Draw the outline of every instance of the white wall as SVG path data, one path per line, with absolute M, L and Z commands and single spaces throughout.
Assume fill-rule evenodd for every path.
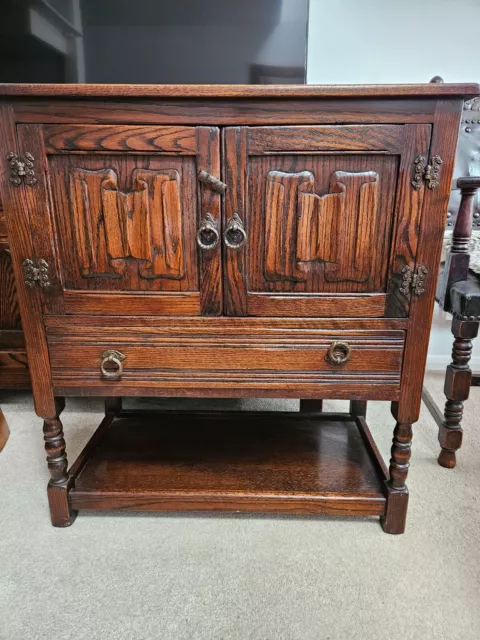
M 307 73 L 307 83 L 407 83 L 427 82 L 435 75 L 441 75 L 446 82 L 480 81 L 479 35 L 480 31 L 480 0 L 336 0 L 310 0 L 310 10 Z

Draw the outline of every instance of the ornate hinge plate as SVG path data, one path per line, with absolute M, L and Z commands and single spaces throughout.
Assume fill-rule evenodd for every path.
M 48 263 L 42 259 L 35 263 L 32 259 L 26 259 L 22 266 L 26 285 L 30 287 L 34 287 L 38 283 L 42 289 L 48 289 L 51 284 L 49 280 L 48 267 L 49 269 Z
M 7 155 L 7 159 L 9 163 L 10 171 L 10 181 L 16 186 L 20 186 L 23 179 L 27 185 L 32 186 L 36 184 L 37 180 L 34 169 L 34 158 L 30 153 L 26 152 L 24 158 L 22 159 L 14 152 L 9 152 Z
M 433 156 L 431 163 L 427 165 L 425 156 L 418 155 L 414 161 L 414 168 L 413 172 L 412 185 L 415 190 L 420 190 L 425 183 L 428 189 L 434 190 L 439 186 L 441 167 L 443 163 L 442 158 L 438 155 Z
M 423 265 L 419 265 L 415 273 L 413 271 L 408 265 L 404 267 L 401 272 L 402 278 L 399 290 L 403 295 L 407 296 L 410 294 L 419 296 L 423 294 L 425 290 L 425 279 L 428 274 L 427 268 Z

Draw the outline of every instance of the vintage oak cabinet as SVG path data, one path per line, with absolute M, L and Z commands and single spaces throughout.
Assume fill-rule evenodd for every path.
M 0 89 L 1 190 L 4 204 L 37 412 L 43 419 L 50 480 L 48 490 L 53 525 L 68 526 L 81 509 L 235 510 L 380 516 L 386 532 L 403 533 L 408 499 L 406 483 L 413 425 L 418 417 L 438 265 L 463 99 L 478 94 L 478 85 L 429 84 L 405 86 L 225 86 L 3 85 Z M 139 413 L 121 411 L 120 397 L 136 395 L 300 398 L 300 413 Z M 106 396 L 106 417 L 78 459 L 69 468 L 60 417 L 66 395 Z M 382 460 L 365 422 L 366 400 L 390 400 L 396 423 L 389 469 Z M 320 412 L 322 398 L 351 399 L 349 413 L 332 415 Z

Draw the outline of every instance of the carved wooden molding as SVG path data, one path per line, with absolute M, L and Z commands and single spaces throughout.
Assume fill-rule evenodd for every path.
M 143 169 L 134 169 L 132 173 L 132 191 L 124 193 L 119 190 L 117 174 L 113 169 L 91 170 L 74 168 L 70 180 L 70 189 L 76 242 L 81 275 L 85 278 L 104 277 L 121 278 L 125 276 L 128 259 L 138 260 L 138 272 L 140 277 L 146 279 L 164 278 L 181 279 L 185 277 L 179 173 L 175 169 L 158 171 Z
M 266 201 L 265 277 L 268 281 L 280 281 L 285 280 L 306 281 L 306 263 L 317 261 L 324 262 L 324 278 L 330 282 L 342 281 L 367 282 L 371 275 L 373 251 L 365 250 L 364 242 L 367 237 L 374 238 L 377 218 L 379 176 L 375 171 L 353 172 L 335 171 L 330 178 L 329 193 L 321 196 L 314 193 L 314 174 L 309 171 L 290 173 L 271 170 L 267 176 Z

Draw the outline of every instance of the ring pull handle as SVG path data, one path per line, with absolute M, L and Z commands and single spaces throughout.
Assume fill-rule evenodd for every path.
M 350 359 L 351 355 L 351 348 L 349 344 L 345 342 L 341 341 L 333 341 L 328 350 L 327 354 L 325 358 L 330 364 L 335 365 L 341 365 L 346 363 Z
M 238 249 L 242 247 L 247 239 L 247 235 L 242 221 L 236 212 L 229 221 L 224 232 L 224 241 L 227 247 L 231 249 Z
M 126 356 L 120 352 L 115 350 L 108 350 L 102 353 L 101 358 L 102 358 L 100 366 L 101 372 L 104 377 L 110 379 L 120 379 L 123 372 L 123 366 L 122 361 L 125 360 Z
M 216 221 L 210 213 L 207 213 L 202 220 L 197 233 L 197 243 L 201 249 L 206 250 L 212 249 L 216 247 L 219 241 L 219 234 Z

